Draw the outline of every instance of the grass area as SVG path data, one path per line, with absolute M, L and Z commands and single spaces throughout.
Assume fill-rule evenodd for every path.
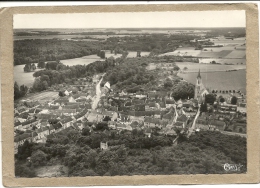
M 17 82 L 19 86 L 24 84 L 25 85 L 31 87 L 33 84 L 34 79 L 33 74 L 35 72 L 24 72 L 24 66 L 26 65 L 16 65 L 18 66 L 14 66 L 14 81 L 16 81 Z M 41 69 L 36 69 L 36 71 L 39 70 Z

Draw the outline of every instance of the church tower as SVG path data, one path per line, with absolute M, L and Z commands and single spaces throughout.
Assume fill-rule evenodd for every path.
M 200 73 L 200 68 L 199 70 L 196 82 L 195 89 L 194 99 L 198 99 L 200 97 L 200 93 L 202 84 L 202 79 Z

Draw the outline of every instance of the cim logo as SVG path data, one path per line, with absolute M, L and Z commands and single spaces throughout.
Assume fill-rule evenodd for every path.
M 229 164 L 227 163 L 223 165 L 225 171 L 231 171 L 235 172 L 236 171 L 240 171 L 240 170 L 243 165 L 237 164 L 239 165 L 235 164 Z

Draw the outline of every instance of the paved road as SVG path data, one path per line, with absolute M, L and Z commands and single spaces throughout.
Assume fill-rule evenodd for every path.
M 101 95 L 100 85 L 103 79 L 103 76 L 106 74 L 103 74 L 102 77 L 96 86 L 96 94 L 94 98 L 93 97 L 92 109 L 95 110 L 96 109 L 100 99 Z
M 197 113 L 195 117 L 192 125 L 191 128 L 189 128 L 187 137 L 189 138 L 189 137 L 193 132 L 195 128 L 196 122 L 197 119 L 200 113 L 200 105 L 197 112 Z

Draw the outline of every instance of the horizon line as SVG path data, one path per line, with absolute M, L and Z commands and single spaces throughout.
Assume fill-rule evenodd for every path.
M 70 28 L 65 27 L 57 28 L 12 28 L 15 29 L 168 29 L 183 28 L 187 29 L 194 28 L 210 28 L 208 29 L 213 28 L 246 28 L 246 26 L 242 26 L 238 27 L 236 26 L 232 27 L 228 27 L 222 26 L 224 27 L 122 27 L 106 28 L 78 28 L 79 27 L 72 28 L 74 27 Z

